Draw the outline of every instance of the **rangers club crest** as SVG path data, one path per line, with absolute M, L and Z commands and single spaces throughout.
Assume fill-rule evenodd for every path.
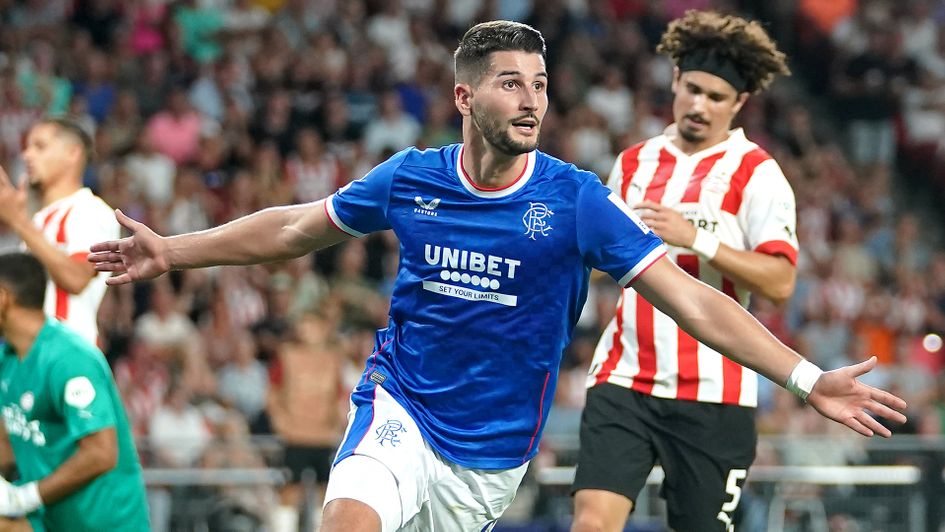
M 525 234 L 532 240 L 536 240 L 535 235 L 540 234 L 546 237 L 548 231 L 552 230 L 552 228 L 546 219 L 551 217 L 555 213 L 544 204 L 537 202 L 530 202 L 530 207 L 523 216 L 522 220 L 526 230 Z

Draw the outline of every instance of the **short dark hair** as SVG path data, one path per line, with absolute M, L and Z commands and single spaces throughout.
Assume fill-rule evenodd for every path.
M 76 117 L 69 115 L 46 116 L 39 120 L 36 124 L 51 125 L 56 126 L 59 130 L 59 134 L 64 134 L 70 136 L 82 146 L 86 162 L 90 161 L 94 155 L 94 140 L 91 133 L 87 131 Z
M 47 282 L 46 271 L 40 261 L 30 254 L 21 252 L 13 252 L 0 254 L 0 285 L 12 292 L 18 306 L 38 310 L 43 309 Z
M 759 22 L 747 20 L 737 16 L 720 14 L 712 11 L 688 10 L 682 17 L 671 22 L 655 51 L 667 55 L 678 66 L 683 58 L 692 54 L 710 51 L 732 62 L 746 84 L 746 92 L 755 93 L 765 89 L 777 75 L 787 75 L 791 73 L 786 63 L 786 58 Z
M 490 68 L 490 55 L 495 52 L 504 51 L 521 51 L 540 54 L 544 58 L 546 53 L 545 42 L 540 32 L 529 25 L 511 21 L 490 21 L 475 25 L 466 32 L 454 53 L 455 81 L 476 85 Z

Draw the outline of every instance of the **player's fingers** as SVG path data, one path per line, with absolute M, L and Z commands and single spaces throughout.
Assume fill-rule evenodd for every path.
M 863 424 L 857 417 L 851 417 L 844 420 L 843 423 L 844 424 L 853 430 L 865 436 L 869 437 L 873 435 L 873 431 Z
M 855 418 L 875 434 L 888 438 L 892 435 L 891 431 L 874 418 L 867 411 L 861 411 Z
M 870 387 L 870 398 L 874 401 L 888 406 L 893 409 L 900 411 L 906 410 L 908 406 L 905 400 L 888 392 L 876 388 Z
M 904 423 L 907 419 L 905 415 L 877 401 L 870 401 L 868 408 L 869 411 L 876 415 L 897 423 Z
M 112 286 L 118 285 L 125 284 L 132 282 L 130 275 L 126 272 L 116 276 L 110 277 L 106 279 L 106 284 Z
M 876 356 L 871 356 L 870 358 L 862 362 L 849 366 L 848 368 L 854 378 L 862 375 L 870 371 L 876 366 L 877 360 Z
M 134 233 L 141 229 L 144 226 L 141 223 L 129 217 L 123 213 L 120 209 L 116 209 L 115 213 L 117 221 L 124 227 Z
M 655 202 L 651 200 L 645 200 L 636 204 L 633 208 L 636 209 L 648 209 L 654 211 L 660 211 L 663 206 L 659 203 Z
M 120 249 L 119 245 L 119 241 L 115 240 L 109 241 L 96 243 L 90 246 L 90 250 L 91 252 L 88 258 L 91 262 L 99 253 L 116 251 L 116 252 Z
M 121 254 L 116 252 L 110 251 L 103 251 L 99 252 L 91 253 L 87 256 L 87 261 L 94 263 L 104 263 L 121 262 Z
M 119 262 L 102 262 L 94 264 L 94 269 L 98 271 L 113 272 L 123 272 L 127 271 L 127 267 L 122 262 L 118 261 Z

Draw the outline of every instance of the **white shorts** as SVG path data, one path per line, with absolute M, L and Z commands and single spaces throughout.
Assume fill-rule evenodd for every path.
M 353 453 L 335 464 L 330 475 L 325 498 L 325 505 L 335 499 L 346 498 L 361 501 L 377 511 L 382 523 L 382 532 L 404 530 L 453 532 L 488 531 L 511 503 L 527 469 L 527 463 L 513 469 L 501 470 L 470 469 L 449 462 L 430 447 L 405 409 L 381 387 L 377 385 L 373 403 L 356 408 L 353 404 L 348 416 L 348 425 L 339 453 L 353 446 Z

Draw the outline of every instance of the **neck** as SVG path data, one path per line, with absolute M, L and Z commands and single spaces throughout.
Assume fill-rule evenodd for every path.
M 2 334 L 6 341 L 10 344 L 20 360 L 26 357 L 45 322 L 45 316 L 42 310 L 34 310 L 17 308 L 9 310 L 4 322 Z
M 671 142 L 686 155 L 690 155 L 710 148 L 727 140 L 730 134 L 730 129 L 727 129 L 718 135 L 713 137 L 694 142 L 690 142 L 683 138 L 681 134 L 677 131 Z
M 521 176 L 527 162 L 527 154 L 509 155 L 500 152 L 490 144 L 479 134 L 466 134 L 464 138 L 464 149 L 461 163 L 470 180 L 479 187 L 490 189 L 500 189 L 508 186 Z
M 81 178 L 77 176 L 73 178 L 61 179 L 57 182 L 46 187 L 42 191 L 42 197 L 43 205 L 47 206 L 78 191 L 81 187 Z

